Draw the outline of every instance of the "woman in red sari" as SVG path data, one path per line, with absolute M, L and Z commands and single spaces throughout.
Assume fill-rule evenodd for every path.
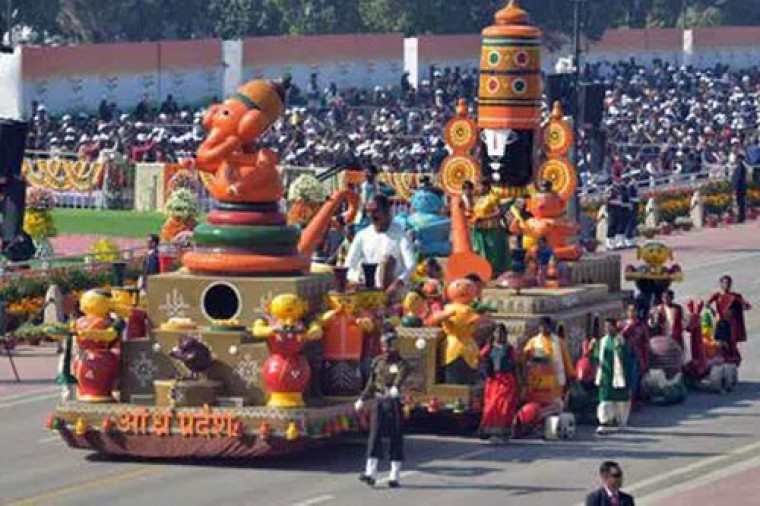
M 516 354 L 514 348 L 508 343 L 508 332 L 505 324 L 497 324 L 491 341 L 481 349 L 481 358 L 484 362 L 487 375 L 484 392 L 484 408 L 480 428 L 481 436 L 489 436 L 495 441 L 505 440 L 511 437 L 514 420 L 518 405 L 518 400 L 519 389 L 516 372 Z
M 720 278 L 721 291 L 714 293 L 709 300 L 708 304 L 715 307 L 718 317 L 715 329 L 715 339 L 725 344 L 724 360 L 739 366 L 741 362 L 741 356 L 738 349 L 738 343 L 746 341 L 746 329 L 744 319 L 744 311 L 751 309 L 751 305 L 743 299 L 742 295 L 731 291 L 733 282 L 731 276 L 725 275 Z

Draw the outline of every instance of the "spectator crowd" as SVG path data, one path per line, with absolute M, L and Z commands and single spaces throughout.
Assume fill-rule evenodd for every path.
M 579 163 L 585 184 L 604 179 L 617 167 L 634 177 L 644 178 L 727 166 L 746 156 L 750 165 L 760 164 L 757 132 L 760 115 L 760 67 L 736 70 L 719 65 L 705 70 L 657 62 L 648 67 L 629 61 L 586 65 L 584 80 L 602 82 L 606 89 L 604 118 L 601 127 L 607 145 L 602 174 L 591 174 L 589 161 Z M 277 149 L 284 164 L 304 167 L 373 166 L 384 171 L 435 172 L 447 153 L 441 130 L 452 114 L 457 97 L 467 97 L 474 116 L 478 77 L 477 69 L 432 69 L 416 89 L 404 74 L 397 85 L 370 89 L 340 89 L 333 83 L 322 83 L 314 73 L 302 89 L 288 77 L 284 78 L 289 101 L 285 116 L 262 138 L 262 144 Z M 155 161 L 174 162 L 192 155 L 203 136 L 201 122 L 205 111 L 181 105 L 171 95 L 155 110 L 145 96 L 132 110 L 123 110 L 104 99 L 96 114 L 81 113 L 52 117 L 43 104 L 34 102 L 28 149 L 46 153 L 68 153 L 89 160 L 107 156 L 123 156 L 134 162 Z
M 639 180 L 679 173 L 694 173 L 728 167 L 747 157 L 750 165 L 760 164 L 760 153 L 757 146 L 758 120 L 760 116 L 760 68 L 733 70 L 721 64 L 704 70 L 655 61 L 653 65 L 646 67 L 633 62 L 601 63 L 588 66 L 586 80 L 605 83 L 605 111 L 602 128 L 606 142 L 607 168 L 620 169 Z

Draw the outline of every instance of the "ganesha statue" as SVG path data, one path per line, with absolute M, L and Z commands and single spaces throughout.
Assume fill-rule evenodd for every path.
M 433 325 L 440 325 L 446 335 L 446 343 L 443 358 L 446 383 L 465 385 L 475 384 L 479 362 L 479 349 L 475 337 L 477 326 L 482 316 L 473 305 L 478 299 L 478 286 L 471 280 L 464 278 L 452 281 L 446 289 L 446 296 L 450 302 L 440 311 L 431 316 L 426 323 Z
M 263 381 L 269 396 L 267 406 L 282 408 L 296 408 L 304 406 L 303 393 L 308 387 L 311 376 L 311 368 L 302 353 L 308 341 L 317 340 L 322 337 L 321 328 L 316 323 L 308 327 L 302 322 L 308 311 L 308 304 L 297 296 L 292 294 L 282 294 L 275 297 L 267 306 L 269 317 L 255 321 L 253 328 L 254 337 L 268 340 L 271 355 L 264 363 L 262 373 Z
M 113 351 L 118 347 L 120 333 L 124 326 L 123 321 L 110 317 L 115 308 L 109 293 L 101 290 L 89 290 L 80 297 L 80 310 L 85 314 L 74 321 L 71 329 L 75 336 L 75 342 L 79 352 L 73 363 L 73 371 L 78 384 L 77 399 L 83 402 L 98 403 L 114 401 L 113 392 L 119 376 L 120 367 L 118 354 Z
M 331 224 L 333 214 L 352 192 L 348 190 L 340 190 L 323 205 L 304 229 L 288 225 L 286 217 L 279 208 L 284 192 L 283 184 L 276 167 L 277 155 L 269 149 L 255 147 L 257 139 L 284 113 L 285 93 L 281 84 L 263 80 L 255 80 L 244 84 L 221 104 L 211 105 L 203 120 L 203 126 L 208 134 L 198 149 L 196 159 L 183 162 L 187 166 L 194 166 L 204 174 L 203 181 L 210 193 L 219 203 L 194 230 L 195 250 L 185 254 L 181 260 L 185 268 L 193 273 L 232 275 L 262 275 L 307 274 L 310 270 L 312 256 Z M 348 206 L 356 206 L 356 198 Z
M 412 232 L 417 250 L 421 255 L 430 256 L 447 257 L 451 252 L 451 244 L 450 240 L 451 224 L 450 218 L 442 213 L 444 204 L 443 199 L 429 188 L 422 188 L 417 191 L 410 200 L 411 208 L 411 213 L 398 215 L 394 220 L 407 230 Z

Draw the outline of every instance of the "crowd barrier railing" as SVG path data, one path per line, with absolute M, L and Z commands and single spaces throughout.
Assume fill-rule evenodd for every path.
M 648 179 L 636 182 L 639 193 L 645 193 L 653 191 L 665 191 L 697 188 L 709 182 L 731 180 L 733 168 L 725 165 L 707 165 L 698 173 L 674 173 L 658 176 L 651 175 Z M 585 186 L 579 189 L 581 199 L 589 201 L 595 201 L 603 198 L 606 186 Z M 748 179 L 752 178 L 755 171 L 760 171 L 760 165 L 748 166 Z

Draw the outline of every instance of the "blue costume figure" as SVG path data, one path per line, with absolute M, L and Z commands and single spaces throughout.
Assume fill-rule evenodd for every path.
M 413 212 L 396 215 L 395 220 L 408 231 L 413 233 L 416 249 L 422 256 L 436 256 L 445 257 L 451 253 L 450 230 L 450 218 L 441 214 L 444 203 L 442 198 L 431 189 L 422 187 L 414 194 L 410 202 Z

